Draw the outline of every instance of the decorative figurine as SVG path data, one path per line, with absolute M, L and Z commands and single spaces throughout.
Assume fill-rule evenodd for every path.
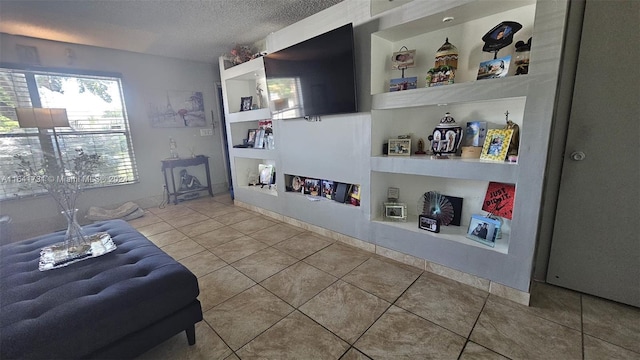
M 423 139 L 421 137 L 418 141 L 417 148 L 419 149 L 414 153 L 417 155 L 423 155 L 427 153 L 424 150 L 425 144 Z
M 457 125 L 454 119 L 448 111 L 440 121 L 440 124 L 434 129 L 433 133 L 430 137 L 431 143 L 431 148 L 436 155 L 454 155 L 457 153 L 463 138 L 463 130 L 461 126 Z
M 447 37 L 445 43 L 440 47 L 436 53 L 435 62 L 435 66 L 428 71 L 426 78 L 426 86 L 429 87 L 442 85 L 453 84 L 458 61 L 458 49 L 448 41 Z
M 505 115 L 506 125 L 504 129 L 513 129 L 513 134 L 508 149 L 507 154 L 509 161 L 514 162 L 511 157 L 514 156 L 516 160 L 517 158 L 519 146 L 519 125 L 508 119 L 509 112 L 506 110 Z

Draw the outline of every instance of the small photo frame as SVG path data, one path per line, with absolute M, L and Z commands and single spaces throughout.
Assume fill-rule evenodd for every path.
M 304 179 L 299 176 L 292 176 L 291 179 L 291 191 L 301 193 L 305 192 L 304 191 Z
M 420 214 L 419 216 L 419 220 L 418 225 L 420 229 L 426 230 L 431 232 L 438 233 L 440 232 L 440 224 L 439 220 L 431 218 L 425 215 Z
M 256 129 L 255 140 L 254 145 L 253 143 L 253 148 L 257 149 L 261 149 L 264 148 L 265 129 Z
M 317 179 L 307 178 L 304 183 L 304 194 L 307 194 L 313 196 L 319 196 L 320 194 L 321 188 L 320 186 L 321 180 Z
M 241 97 L 241 106 L 240 111 L 248 111 L 252 110 L 252 96 L 247 96 L 249 97 Z
M 385 220 L 396 221 L 406 221 L 407 217 L 407 208 L 406 204 L 402 203 L 391 202 L 389 203 L 384 203 L 384 216 Z
M 255 143 L 256 137 L 256 132 L 259 130 L 257 129 L 250 129 L 248 130 L 247 139 L 247 145 L 252 145 L 252 147 Z
M 325 198 L 331 199 L 333 198 L 334 188 L 334 182 L 331 180 L 322 180 L 321 184 L 322 192 L 322 196 L 327 197 Z
M 387 155 L 392 156 L 409 156 L 411 153 L 411 139 L 388 139 L 388 150 Z
M 492 247 L 495 247 L 495 242 L 497 233 L 500 226 L 500 222 L 496 220 L 480 215 L 472 215 L 466 237 Z
M 412 50 L 408 50 L 404 51 L 394 52 L 392 56 L 392 70 L 400 70 L 412 67 L 415 67 L 415 57 L 416 49 Z
M 513 132 L 513 129 L 488 129 L 480 157 L 481 160 L 500 161 L 500 162 L 505 160 Z
M 273 165 L 265 164 L 259 164 L 259 184 L 264 185 L 262 186 L 267 185 L 270 187 L 273 182 Z
M 406 77 L 402 78 L 390 79 L 390 84 L 389 91 L 394 92 L 413 89 L 417 89 L 417 77 Z
M 481 62 L 479 67 L 477 76 L 477 80 L 497 78 L 501 78 L 507 76 L 511 59 L 511 55 L 504 57 Z

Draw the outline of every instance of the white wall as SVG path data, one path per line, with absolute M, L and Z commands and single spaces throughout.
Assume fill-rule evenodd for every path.
M 36 46 L 42 67 L 48 67 L 121 73 L 123 89 L 139 176 L 139 183 L 86 191 L 80 198 L 80 210 L 83 215 L 90 206 L 113 208 L 127 201 L 134 201 L 143 207 L 158 206 L 161 200 L 163 180 L 160 160 L 169 157 L 168 139 L 171 135 L 177 142 L 179 155 L 186 156 L 190 155 L 189 146 L 193 146 L 195 153 L 209 156 L 212 183 L 216 194 L 228 189 L 223 155 L 218 106 L 215 84 L 219 79 L 217 64 L 212 64 L 146 55 L 130 52 L 50 41 L 4 34 L 0 34 L 0 61 L 4 63 L 19 63 L 16 51 L 16 45 Z M 212 112 L 214 117 L 215 127 L 213 136 L 200 136 L 200 128 L 152 128 L 147 113 L 148 102 L 165 104 L 167 90 L 192 91 L 203 91 L 207 128 L 212 127 Z M 11 216 L 13 240 L 50 232 L 65 226 L 52 199 L 48 195 L 35 198 L 1 201 L 0 214 Z M 204 171 L 197 168 L 189 168 L 189 172 L 195 175 L 204 183 L 206 179 Z M 70 65 L 65 50 L 70 48 L 74 55 Z

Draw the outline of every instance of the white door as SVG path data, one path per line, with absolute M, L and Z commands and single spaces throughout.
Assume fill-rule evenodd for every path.
M 640 1 L 609 1 L 587 0 L 585 7 L 585 13 L 560 189 L 547 275 L 547 282 L 616 301 L 640 307 L 640 61 Z

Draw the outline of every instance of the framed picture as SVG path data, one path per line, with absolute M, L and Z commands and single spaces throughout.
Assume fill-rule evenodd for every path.
M 495 247 L 496 234 L 500 226 L 500 222 L 496 220 L 486 217 L 479 215 L 472 215 L 466 237 L 492 247 Z
M 397 221 L 406 221 L 407 217 L 407 206 L 403 203 L 398 203 L 393 202 L 389 203 L 384 203 L 384 217 L 386 220 Z
M 440 231 L 440 224 L 438 220 L 436 219 L 431 218 L 425 215 L 420 214 L 419 216 L 419 220 L 418 224 L 419 228 L 425 230 L 437 233 L 441 232 Z
M 513 133 L 513 129 L 489 129 L 486 136 L 480 158 L 482 160 L 501 161 L 505 160 L 511 139 Z
M 248 130 L 247 141 L 247 145 L 254 145 L 255 143 L 256 137 L 256 133 L 258 129 L 250 129 Z
M 481 62 L 478 71 L 477 80 L 496 78 L 501 78 L 506 76 L 508 72 L 509 66 L 511 59 L 511 55 L 504 57 Z
M 308 178 L 304 180 L 304 194 L 306 194 L 314 196 L 319 196 L 320 194 L 320 185 L 321 180 L 317 179 Z
M 256 129 L 255 140 L 253 147 L 253 148 L 258 149 L 262 149 L 264 146 L 265 129 Z
M 330 180 L 322 180 L 321 185 L 322 196 L 327 197 L 325 198 L 331 199 L 333 198 L 334 188 L 334 182 Z
M 392 92 L 407 90 L 412 89 L 417 89 L 417 77 L 406 77 L 404 78 L 398 78 L 390 80 L 390 84 L 389 91 Z
M 408 68 L 415 67 L 415 56 L 416 50 L 408 50 L 404 51 L 394 52 L 392 56 L 392 70 L 399 70 Z
M 466 146 L 483 146 L 486 135 L 487 129 L 487 121 L 471 121 L 466 123 L 466 130 L 464 136 L 463 144 Z
M 304 179 L 299 176 L 292 176 L 291 179 L 291 191 L 300 193 L 304 192 Z
M 272 183 L 273 185 L 273 165 L 265 164 L 259 164 L 259 184 L 271 186 Z
M 354 199 L 360 200 L 360 185 L 354 184 L 351 187 L 350 197 Z
M 409 156 L 411 153 L 411 139 L 389 139 L 388 144 L 388 151 L 387 155 L 392 156 L 400 155 L 405 156 Z
M 249 97 L 241 97 L 241 106 L 240 111 L 248 111 L 252 110 L 252 96 L 247 96 Z

